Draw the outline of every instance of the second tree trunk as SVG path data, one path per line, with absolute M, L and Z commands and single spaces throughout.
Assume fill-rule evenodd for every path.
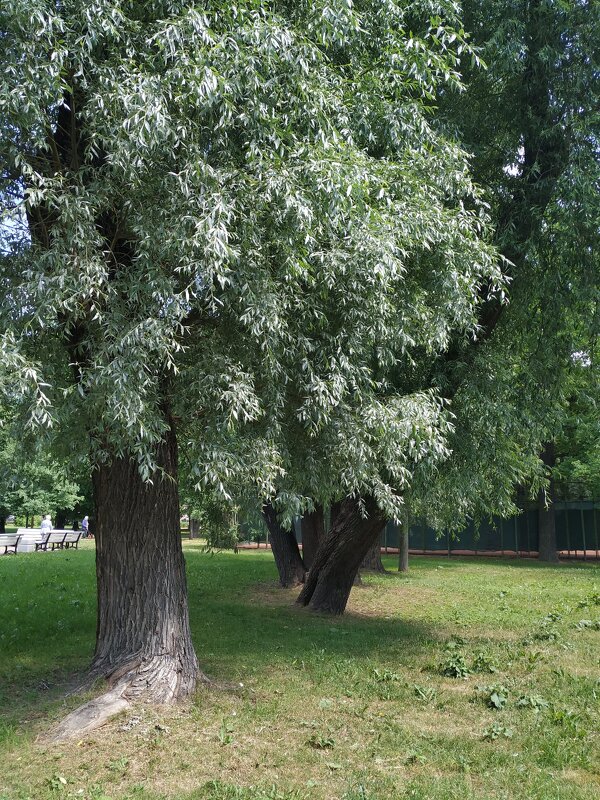
M 314 562 L 298 600 L 300 604 L 307 606 L 314 610 L 334 614 L 342 614 L 345 609 L 353 583 L 363 560 L 368 551 L 378 539 L 386 518 L 372 497 L 366 497 L 364 501 L 364 516 L 357 500 L 348 497 L 342 502 L 341 509 L 327 535 L 323 538 L 316 554 Z
M 269 531 L 269 538 L 279 576 L 281 586 L 285 588 L 296 586 L 303 582 L 306 571 L 294 532 L 292 528 L 283 528 L 280 523 L 276 512 L 271 503 L 266 503 L 263 507 L 263 517 Z

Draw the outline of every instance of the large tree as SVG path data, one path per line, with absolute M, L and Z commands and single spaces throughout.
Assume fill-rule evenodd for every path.
M 415 513 L 427 515 L 440 527 L 460 527 L 465 517 L 491 513 L 516 514 L 515 485 L 530 482 L 532 493 L 542 490 L 550 475 L 541 456 L 548 460 L 549 444 L 560 431 L 571 389 L 577 351 L 588 351 L 598 325 L 594 309 L 599 294 L 598 238 L 600 167 L 597 119 L 600 67 L 600 6 L 586 0 L 570 3 L 551 0 L 467 0 L 463 5 L 465 26 L 488 67 L 474 70 L 469 60 L 464 61 L 466 92 L 459 100 L 446 93 L 440 96 L 440 116 L 472 154 L 471 165 L 476 180 L 485 188 L 495 229 L 495 244 L 506 259 L 505 269 L 510 279 L 508 305 L 493 301 L 483 304 L 478 337 L 474 343 L 455 342 L 435 365 L 443 393 L 452 400 L 456 430 L 449 444 L 454 454 L 436 481 L 422 483 L 423 491 L 416 492 Z
M 471 153 L 473 174 L 486 191 L 495 228 L 495 243 L 505 258 L 505 269 L 510 278 L 509 304 L 495 296 L 479 305 L 476 337 L 453 336 L 434 358 L 413 356 L 409 365 L 399 358 L 387 377 L 397 394 L 427 390 L 432 388 L 451 405 L 453 428 L 446 440 L 449 455 L 438 468 L 427 458 L 409 471 L 413 512 L 440 528 L 460 529 L 470 517 L 516 513 L 516 485 L 526 484 L 548 498 L 552 487 L 546 463 L 550 439 L 559 433 L 573 384 L 571 374 L 581 366 L 577 354 L 593 353 L 598 326 L 599 269 L 597 251 L 600 175 L 597 118 L 599 75 L 600 7 L 593 3 L 524 2 L 468 0 L 464 5 L 465 24 L 488 67 L 483 69 L 469 57 L 463 58 L 466 90 L 461 96 L 443 91 L 437 97 L 441 112 L 434 124 L 445 124 Z M 365 547 L 361 527 L 357 526 L 353 547 Z M 541 552 L 555 558 L 552 542 L 542 542 Z
M 458 87 L 457 53 L 466 47 L 451 2 L 396 3 L 205 3 L 201 11 L 193 3 L 168 0 L 55 4 L 44 0 L 7 0 L 0 11 L 1 60 L 0 109 L 1 193 L 20 233 L 2 262 L 4 351 L 21 384 L 33 386 L 35 418 L 59 430 L 76 429 L 95 466 L 98 632 L 92 674 L 108 677 L 116 688 L 109 697 L 115 708 L 135 696 L 168 702 L 190 694 L 199 674 L 189 629 L 177 494 L 177 430 L 183 423 L 195 480 L 224 493 L 231 476 L 253 482 L 259 497 L 278 497 L 289 463 L 290 423 L 310 438 L 325 435 L 342 453 L 345 489 L 367 499 L 358 508 L 399 507 L 397 494 L 411 451 L 421 448 L 420 458 L 443 450 L 444 409 L 432 392 L 381 400 L 382 369 L 401 352 L 421 347 L 432 353 L 445 346 L 451 330 L 468 330 L 474 323 L 477 296 L 501 278 L 491 252 L 480 239 L 486 220 L 468 175 L 464 154 L 428 124 L 428 109 L 437 86 Z M 374 455 L 390 475 L 374 467 Z

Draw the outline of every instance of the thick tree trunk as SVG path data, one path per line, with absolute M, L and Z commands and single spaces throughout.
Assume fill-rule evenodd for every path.
M 311 569 L 319 544 L 325 535 L 324 516 L 323 506 L 316 504 L 314 512 L 309 513 L 305 513 L 301 521 L 302 541 L 302 559 L 307 570 Z
M 6 521 L 6 516 L 1 515 L 3 516 L 0 516 L 0 533 L 5 533 L 6 531 L 5 525 Z
M 293 529 L 285 529 L 281 527 L 276 513 L 271 503 L 266 503 L 263 507 L 263 516 L 269 532 L 269 538 L 279 576 L 281 586 L 285 588 L 296 586 L 303 583 L 306 570 Z
M 361 569 L 380 573 L 384 573 L 386 572 L 381 559 L 380 535 L 367 553 L 362 562 Z
M 192 519 L 190 516 L 189 521 L 189 535 L 190 539 L 195 539 L 199 535 L 200 521 L 196 519 Z
M 96 566 L 98 601 L 96 649 L 91 668 L 91 676 L 108 678 L 110 691 L 73 712 L 58 726 L 51 738 L 60 740 L 79 735 L 93 729 L 137 699 L 162 704 L 184 699 L 192 693 L 201 675 L 192 643 L 189 625 L 185 565 L 181 545 L 177 474 L 177 447 L 174 429 L 170 429 L 157 451 L 157 462 L 163 471 L 154 475 L 151 484 L 141 480 L 136 460 L 121 458 L 96 469 L 93 480 L 96 504 Z
M 555 508 L 554 503 L 554 482 L 551 478 L 548 492 L 540 492 L 538 499 L 538 534 L 539 538 L 538 553 L 539 560 L 551 563 L 558 563 L 559 559 L 557 550 Z M 555 463 L 554 443 L 546 443 L 541 458 L 546 466 L 551 469 Z
M 341 509 L 342 501 L 335 501 L 331 503 L 330 510 L 330 514 L 329 531 L 334 525 L 336 519 L 340 513 Z
M 98 610 L 96 650 L 92 666 L 94 672 L 107 676 L 131 674 L 127 698 L 142 696 L 155 702 L 169 702 L 186 697 L 194 690 L 199 673 L 189 628 L 185 566 L 181 545 L 177 477 L 177 445 L 174 431 L 170 430 L 157 455 L 158 464 L 164 469 L 164 476 L 154 475 L 152 483 L 144 483 L 139 474 L 137 463 L 130 459 L 118 459 L 108 466 L 100 466 L 93 475 L 97 510 L 96 541 L 96 565 L 98 589 Z
M 340 513 L 336 518 L 333 526 L 319 547 L 313 565 L 298 599 L 299 603 L 314 610 L 334 614 L 343 614 L 351 589 L 359 568 L 366 554 L 378 538 L 386 518 L 372 497 L 367 497 L 364 501 L 366 519 L 362 514 L 357 500 L 348 497 L 342 503 Z

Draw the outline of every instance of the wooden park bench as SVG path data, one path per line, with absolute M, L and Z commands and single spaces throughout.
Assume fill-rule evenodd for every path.
M 38 529 L 22 528 L 18 528 L 17 533 L 20 537 L 20 541 L 16 552 L 32 552 L 36 550 L 36 545 L 40 540 L 42 536 L 42 532 Z
M 69 533 L 70 532 L 62 530 L 58 531 L 55 530 L 42 534 L 40 540 L 34 543 L 36 552 L 40 550 L 47 551 L 50 546 L 52 551 L 56 549 L 63 549 L 65 544 L 65 540 Z
M 39 551 L 60 550 L 64 548 L 73 547 L 77 548 L 81 535 L 81 531 L 73 531 L 59 530 L 42 532 L 39 528 L 18 528 L 16 535 L 21 537 L 17 547 L 17 553 L 31 553 Z
M 19 543 L 21 539 L 21 535 L 17 534 L 0 534 L 0 548 L 4 548 L 3 555 L 10 554 L 16 554 Z
M 82 534 L 81 530 L 77 531 L 72 531 L 67 533 L 64 540 L 64 546 L 66 549 L 73 548 L 78 549 L 78 544 Z

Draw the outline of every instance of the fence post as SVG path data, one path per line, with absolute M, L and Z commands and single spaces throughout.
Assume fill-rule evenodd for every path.
M 584 557 L 583 555 L 584 561 L 587 559 L 585 528 L 584 512 L 582 507 L 580 511 L 582 531 L 583 547 Z

